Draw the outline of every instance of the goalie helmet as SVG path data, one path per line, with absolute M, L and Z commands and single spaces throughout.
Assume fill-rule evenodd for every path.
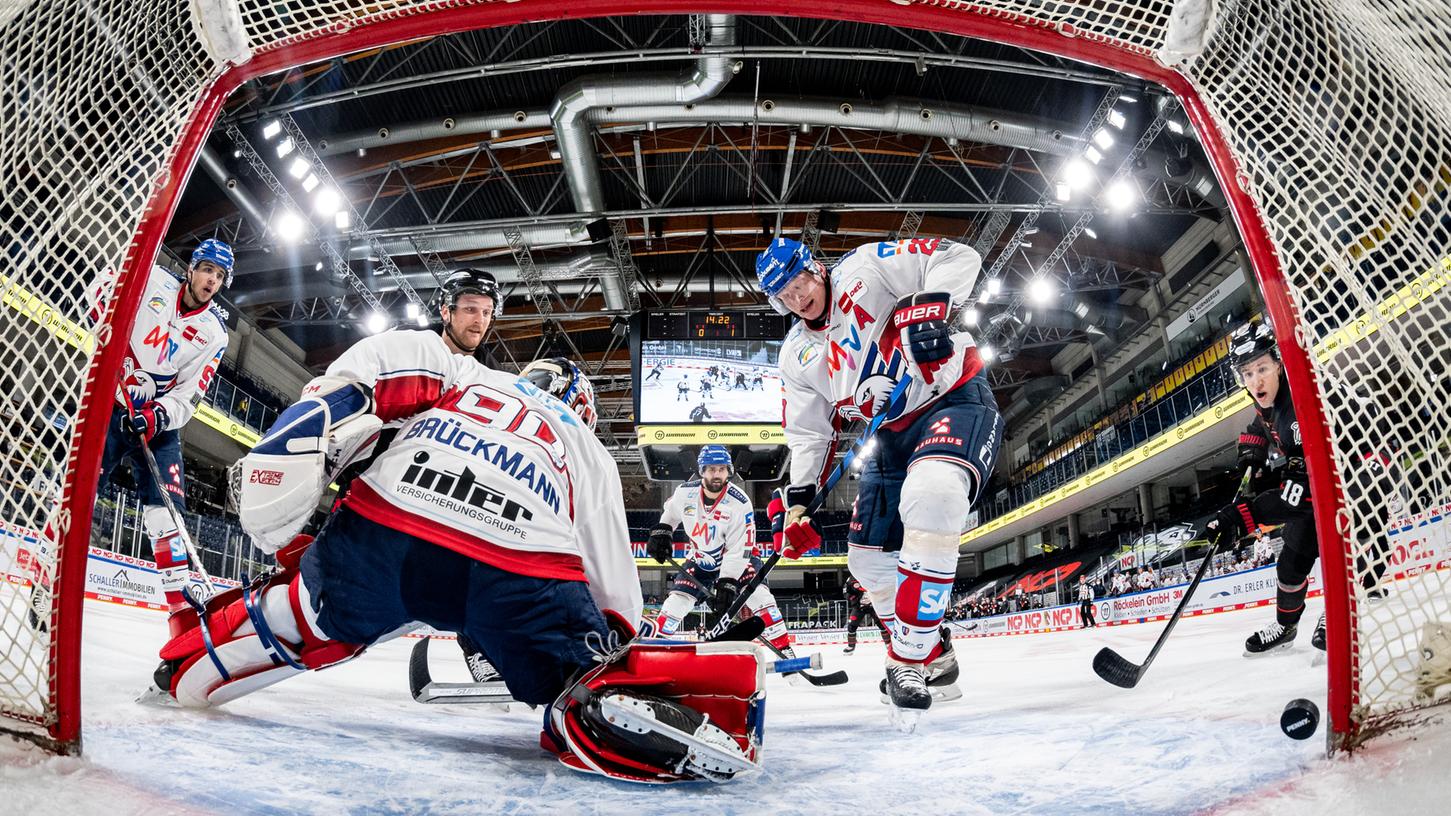
M 438 306 L 452 309 L 456 306 L 460 297 L 466 294 L 475 294 L 488 297 L 494 302 L 494 316 L 501 315 L 503 310 L 502 292 L 493 274 L 476 268 L 463 268 L 449 274 L 440 287 L 437 294 Z
M 756 271 L 759 284 L 769 303 L 780 314 L 790 314 L 790 310 L 779 300 L 779 295 L 801 272 L 813 269 L 814 260 L 809 248 L 800 242 L 788 238 L 777 237 L 757 256 Z
M 733 461 L 727 447 L 720 445 L 705 445 L 700 449 L 697 459 L 697 472 L 702 474 L 706 467 L 714 465 L 723 465 L 729 468 L 730 472 L 734 474 Z
M 518 377 L 561 401 L 579 416 L 592 431 L 595 427 L 597 417 L 596 400 L 592 385 L 580 367 L 567 357 L 553 357 L 534 361 L 524 368 Z
M 201 262 L 212 262 L 225 272 L 223 288 L 230 287 L 233 281 L 234 255 L 232 248 L 226 242 L 216 239 L 206 239 L 195 248 L 190 258 L 190 268 L 194 268 Z

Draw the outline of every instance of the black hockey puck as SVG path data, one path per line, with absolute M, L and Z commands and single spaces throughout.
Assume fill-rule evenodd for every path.
M 1307 739 L 1316 733 L 1321 713 L 1315 703 L 1306 699 L 1294 699 L 1287 704 L 1280 718 L 1280 725 L 1283 732 L 1292 739 L 1301 740 Z

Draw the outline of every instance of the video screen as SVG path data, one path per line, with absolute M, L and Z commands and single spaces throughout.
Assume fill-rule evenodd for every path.
M 643 340 L 640 346 L 639 424 L 720 423 L 748 423 L 779 424 L 781 420 L 781 382 L 776 362 L 782 344 L 781 340 Z

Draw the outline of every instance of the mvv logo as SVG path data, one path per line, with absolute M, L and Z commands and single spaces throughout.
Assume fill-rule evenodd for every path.
M 413 458 L 413 463 L 404 471 L 403 481 L 429 491 L 448 497 L 472 507 L 498 515 L 510 521 L 532 520 L 532 512 L 495 489 L 477 482 L 476 475 L 466 466 L 458 473 L 436 470 L 425 466 L 431 456 L 425 451 L 418 451 Z

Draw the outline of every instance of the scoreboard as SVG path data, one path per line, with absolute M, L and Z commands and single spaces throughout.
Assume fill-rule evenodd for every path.
M 785 337 L 788 326 L 787 317 L 772 313 L 756 312 L 697 311 L 693 312 L 651 312 L 645 318 L 645 339 L 652 340 L 779 340 Z

